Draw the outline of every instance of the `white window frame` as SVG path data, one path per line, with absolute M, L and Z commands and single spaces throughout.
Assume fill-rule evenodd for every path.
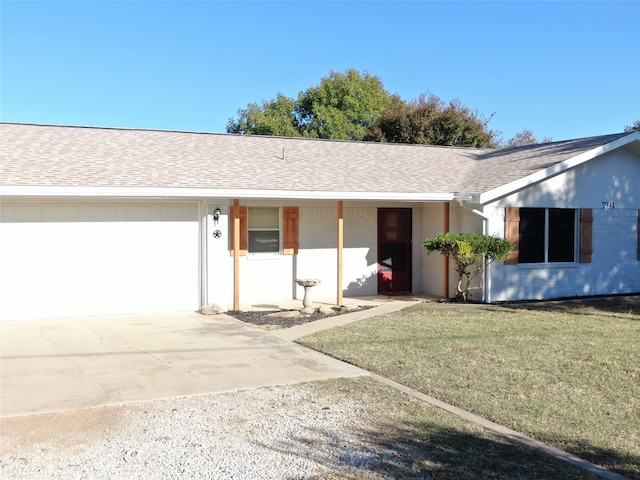
M 269 256 L 280 255 L 282 248 L 282 220 L 281 209 L 278 207 L 266 206 L 248 206 L 247 213 L 247 244 L 248 254 L 252 256 Z M 278 243 L 277 250 L 273 251 L 252 251 L 252 232 L 261 232 L 259 231 L 270 232 L 277 232 Z M 260 209 L 269 210 L 275 210 L 277 222 L 277 227 L 273 225 L 258 226 L 252 225 L 252 215 L 255 221 L 255 216 Z

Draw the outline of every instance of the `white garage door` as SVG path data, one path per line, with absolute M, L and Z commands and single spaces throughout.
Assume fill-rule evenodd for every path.
M 195 310 L 199 307 L 199 234 L 197 205 L 191 204 L 26 204 L 3 202 L 0 206 L 0 319 L 50 318 L 72 316 Z

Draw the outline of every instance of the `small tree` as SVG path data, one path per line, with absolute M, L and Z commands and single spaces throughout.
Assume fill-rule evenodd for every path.
M 455 261 L 455 270 L 459 275 L 456 299 L 466 302 L 470 296 L 469 290 L 471 281 L 483 272 L 487 265 L 494 261 L 504 261 L 515 246 L 504 239 L 477 233 L 448 233 L 431 238 L 427 238 L 423 243 L 429 253 L 437 251 Z

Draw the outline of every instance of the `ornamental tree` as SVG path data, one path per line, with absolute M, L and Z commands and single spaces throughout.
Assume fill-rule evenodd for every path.
M 477 233 L 446 233 L 425 240 L 424 245 L 429 253 L 437 251 L 453 260 L 455 264 L 455 271 L 459 274 L 456 299 L 466 302 L 471 295 L 469 291 L 472 280 L 481 274 L 492 261 L 504 261 L 514 247 L 512 243 L 504 239 Z

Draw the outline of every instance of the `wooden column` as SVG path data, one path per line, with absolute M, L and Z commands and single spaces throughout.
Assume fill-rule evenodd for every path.
M 448 300 L 449 296 L 449 274 L 450 270 L 449 265 L 449 256 L 444 256 L 444 272 L 443 279 L 444 277 L 443 286 L 443 298 Z M 449 233 L 450 225 L 450 202 L 444 202 L 443 216 L 444 220 L 443 230 L 444 230 L 443 234 Z
M 235 198 L 233 206 L 235 214 L 232 216 L 233 220 L 233 247 L 234 269 L 234 301 L 233 299 L 234 310 L 240 310 L 240 291 L 239 293 L 240 270 L 240 217 L 238 213 L 239 207 L 239 200 Z
M 343 250 L 344 236 L 343 213 L 343 201 L 338 201 L 337 206 L 337 299 L 336 304 L 339 306 L 343 305 Z

